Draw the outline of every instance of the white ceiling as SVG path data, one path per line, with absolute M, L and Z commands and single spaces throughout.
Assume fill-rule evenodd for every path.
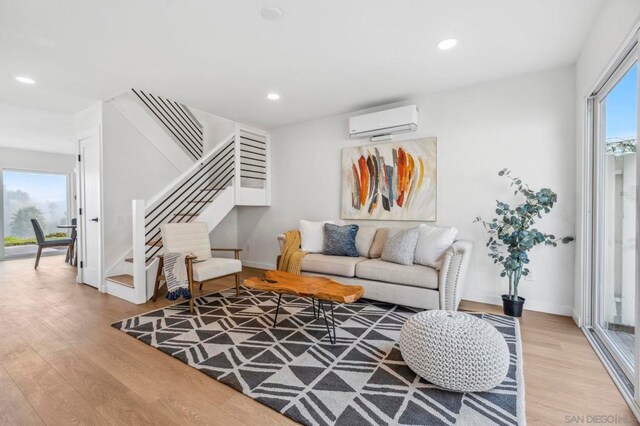
M 99 100 L 106 99 L 134 86 L 234 120 L 271 128 L 476 83 L 574 63 L 603 1 L 599 0 L 191 0 L 1 0 L 0 11 L 0 102 L 72 114 Z M 260 8 L 270 3 L 283 9 L 285 18 L 274 23 L 260 17 Z M 460 44 L 451 51 L 438 51 L 436 43 L 446 37 L 456 37 Z M 37 80 L 37 85 L 27 86 L 15 82 L 14 75 L 27 75 Z M 273 91 L 283 96 L 279 102 L 266 101 L 266 94 Z

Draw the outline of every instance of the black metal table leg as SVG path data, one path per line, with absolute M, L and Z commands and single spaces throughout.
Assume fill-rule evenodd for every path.
M 314 319 L 318 319 L 318 316 L 316 316 L 315 301 L 313 297 L 311 297 L 311 299 L 313 310 L 313 315 Z M 319 311 L 318 314 L 319 316 Z
M 335 324 L 335 320 L 333 308 L 333 303 L 334 302 L 330 301 L 331 321 L 332 324 L 333 334 L 330 332 L 329 325 L 327 315 L 324 308 L 324 304 L 322 300 L 319 300 L 319 310 L 321 309 L 328 335 L 329 335 L 330 343 L 335 344 L 336 340 Z
M 282 294 L 279 294 L 276 310 L 273 324 L 273 328 L 276 328 L 278 312 L 279 312 L 280 302 L 281 302 Z

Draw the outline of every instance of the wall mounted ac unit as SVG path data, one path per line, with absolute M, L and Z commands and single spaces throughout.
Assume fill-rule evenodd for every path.
M 416 105 L 410 105 L 349 118 L 349 126 L 350 138 L 354 139 L 363 138 L 371 138 L 371 141 L 391 139 L 392 135 L 396 134 L 416 131 L 418 126 L 418 110 Z

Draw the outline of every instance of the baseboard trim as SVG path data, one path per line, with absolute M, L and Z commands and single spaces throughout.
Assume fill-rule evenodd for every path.
M 584 324 L 583 325 L 582 316 L 574 309 L 572 309 L 572 311 L 571 316 L 574 321 L 578 327 L 582 328 Z
M 541 312 L 564 316 L 571 317 L 573 313 L 573 308 L 569 306 L 559 305 L 554 304 L 542 301 L 528 299 L 525 304 L 525 310 Z M 467 293 L 462 297 L 465 300 L 502 306 L 502 298 L 493 294 L 473 293 Z
M 261 269 L 265 269 L 269 270 L 276 269 L 276 267 L 275 263 L 256 262 L 256 261 L 243 260 L 242 263 L 245 266 L 257 268 Z

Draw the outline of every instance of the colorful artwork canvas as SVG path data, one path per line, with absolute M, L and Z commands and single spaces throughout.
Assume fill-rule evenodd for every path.
M 342 151 L 342 219 L 404 220 L 423 221 L 436 221 L 437 153 L 437 139 L 433 137 L 415 140 L 366 145 L 353 148 L 347 148 Z

